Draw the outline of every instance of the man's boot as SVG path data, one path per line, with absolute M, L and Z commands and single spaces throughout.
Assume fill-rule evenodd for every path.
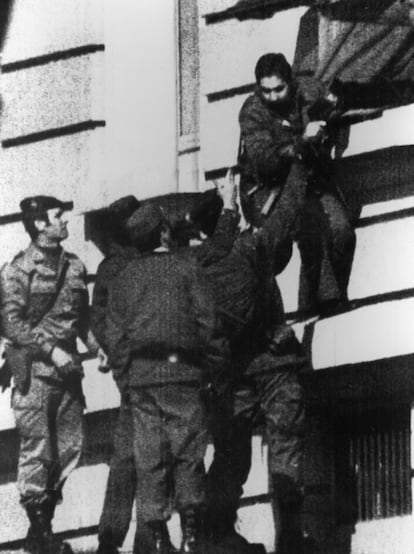
M 279 510 L 281 521 L 281 530 L 277 548 L 276 550 L 277 554 L 304 554 L 304 542 L 301 525 L 300 510 L 300 506 L 287 506 L 281 505 Z
M 97 548 L 96 554 L 119 554 L 119 552 L 118 548 L 112 545 L 111 543 L 103 541 L 100 541 L 98 545 L 98 550 Z
M 180 513 L 182 533 L 182 541 L 180 551 L 180 553 L 190 553 L 201 554 L 201 529 L 200 514 L 198 510 L 194 508 L 188 508 Z
M 53 519 L 55 512 L 56 507 L 58 500 L 62 498 L 61 494 L 57 492 L 57 493 L 44 504 L 45 515 L 49 522 L 49 526 L 52 537 L 53 547 L 55 550 L 56 554 L 74 554 L 72 549 L 70 545 L 66 542 L 62 541 L 52 534 L 52 528 L 51 523 Z
M 137 531 L 134 543 L 134 554 L 172 554 L 176 551 L 170 541 L 170 539 L 167 525 L 165 521 L 152 521 L 145 524 L 141 524 L 139 528 L 137 526 Z
M 304 545 L 302 527 L 302 496 L 297 487 L 289 477 L 282 475 L 273 475 L 273 491 L 272 504 L 276 533 L 278 536 L 276 554 L 303 554 Z
M 42 554 L 50 551 L 49 547 L 50 539 L 52 536 L 50 521 L 47 516 L 43 507 L 35 505 L 33 506 L 27 506 L 26 509 L 30 524 L 29 530 L 24 545 L 24 550 L 32 554 Z
M 50 506 L 42 505 L 37 505 L 33 506 L 27 506 L 26 509 L 30 522 L 29 530 L 24 545 L 24 549 L 31 554 L 73 554 L 71 547 L 66 543 L 60 541 L 53 536 L 51 526 L 51 516 L 53 511 Z

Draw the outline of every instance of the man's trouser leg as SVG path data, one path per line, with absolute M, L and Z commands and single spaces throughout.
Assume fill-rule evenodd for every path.
M 348 215 L 343 201 L 338 197 L 333 194 L 327 193 L 321 197 L 321 203 L 328 220 L 329 233 L 328 250 L 334 274 L 337 282 L 341 297 L 345 299 L 347 296 L 347 290 L 355 248 L 356 239 L 355 232 Z
M 133 552 L 146 552 L 150 539 L 147 527 L 155 522 L 166 521 L 171 514 L 171 478 L 174 478 L 176 506 L 181 512 L 189 507 L 201 507 L 205 498 L 204 486 L 205 482 L 204 466 L 203 462 L 207 445 L 207 437 L 204 414 L 204 410 L 199 399 L 199 385 L 164 384 L 166 385 L 132 388 L 130 392 L 133 421 L 133 444 L 138 486 L 136 496 L 138 526 Z
M 251 433 L 255 409 L 250 400 L 250 390 L 237 388 L 238 401 L 236 398 L 236 391 L 232 390 L 215 399 L 210 409 L 210 432 L 213 438 L 214 452 L 213 460 L 207 474 L 207 482 L 208 532 L 215 541 L 219 541 L 227 535 L 234 533 L 234 527 L 237 517 L 237 511 L 244 484 L 249 474 L 251 462 Z
M 100 543 L 116 548 L 123 544 L 130 524 L 136 488 L 136 476 L 132 442 L 133 427 L 131 409 L 128 396 L 124 393 L 121 397 L 121 403 L 114 435 L 113 452 L 111 459 L 109 472 L 105 495 L 104 503 L 99 525 L 98 537 Z
M 176 504 L 179 509 L 191 505 L 201 505 L 204 501 L 204 477 L 203 460 L 206 450 L 207 440 L 202 407 L 191 402 L 190 397 L 198 396 L 197 388 L 177 385 L 165 385 L 160 387 L 154 386 L 131 389 L 131 400 L 133 416 L 133 442 L 137 480 L 137 510 L 144 521 L 165 520 L 170 516 L 169 487 L 170 474 L 174 466 Z
M 299 304 L 301 309 L 317 310 L 320 304 L 334 303 L 347 300 L 347 289 L 355 245 L 355 233 L 348 217 L 345 206 L 342 201 L 333 194 L 327 192 L 320 196 L 309 190 L 303 213 L 297 238 L 302 260 L 301 275 L 300 297 Z
M 269 471 L 273 488 L 272 501 L 278 546 L 276 552 L 281 554 L 300 553 L 302 545 L 301 509 L 302 499 L 302 478 L 303 446 L 305 427 L 304 400 L 302 387 L 299 381 L 298 372 L 294 369 L 288 369 L 278 368 L 276 357 L 266 353 L 259 357 L 253 362 L 255 374 L 253 375 L 261 407 L 265 420 L 265 436 L 269 451 L 268 458 Z
M 26 509 L 30 522 L 30 526 L 26 541 L 25 547 L 29 552 L 45 554 L 64 553 L 70 554 L 72 551 L 69 545 L 58 540 L 52 535 L 51 523 L 56 505 L 61 498 L 61 492 L 65 480 L 78 463 L 81 453 L 83 435 L 82 420 L 84 401 L 80 381 L 61 383 L 32 378 L 28 393 L 24 395 L 14 389 L 12 402 L 21 443 L 18 470 L 18 485 L 22 504 Z
M 20 438 L 20 449 L 18 469 L 18 487 L 23 505 L 32 504 L 41 505 L 59 496 L 65 480 L 78 463 L 81 455 L 83 437 L 82 418 L 84 403 L 80 383 L 65 385 L 33 377 L 28 393 L 23 395 L 15 388 L 12 403 Z

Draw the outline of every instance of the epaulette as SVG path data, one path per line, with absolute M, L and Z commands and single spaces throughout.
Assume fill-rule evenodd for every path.
M 78 271 L 87 273 L 86 272 L 86 268 L 84 264 L 80 258 L 75 254 L 71 252 L 65 251 L 65 254 L 67 259 L 72 267 Z
M 33 270 L 34 265 L 33 260 L 29 257 L 31 256 L 27 256 L 27 250 L 22 250 L 14 257 L 10 264 L 10 266 L 16 266 L 21 270 L 28 274 L 32 272 Z
M 76 260 L 79 259 L 77 255 L 71 252 L 65 250 L 65 253 L 68 258 L 72 260 Z
M 12 263 L 23 257 L 25 255 L 25 251 L 23 250 L 21 250 L 17 255 L 15 255 L 14 259 L 13 257 Z

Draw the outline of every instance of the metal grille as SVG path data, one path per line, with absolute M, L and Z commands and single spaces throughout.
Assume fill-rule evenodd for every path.
M 361 414 L 361 418 L 341 422 L 336 436 L 341 438 L 338 450 L 340 458 L 337 474 L 337 480 L 345 479 L 348 497 L 351 492 L 352 498 L 352 510 L 357 521 L 362 521 L 410 514 L 412 509 L 411 486 L 410 437 L 410 411 L 408 407 L 396 412 L 389 413 Z M 344 482 L 339 489 L 344 490 Z

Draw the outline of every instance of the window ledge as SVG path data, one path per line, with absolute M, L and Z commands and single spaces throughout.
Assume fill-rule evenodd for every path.
M 178 155 L 188 154 L 194 152 L 198 152 L 200 149 L 200 141 L 199 136 L 195 134 L 185 135 L 179 137 L 178 146 Z

